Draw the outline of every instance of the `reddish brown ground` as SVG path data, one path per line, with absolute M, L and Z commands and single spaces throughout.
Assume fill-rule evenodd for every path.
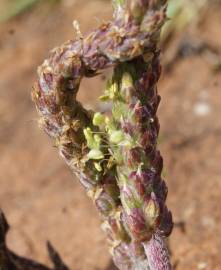
M 57 153 L 50 140 L 38 127 L 35 109 L 30 97 L 30 89 L 36 77 L 36 68 L 47 55 L 50 49 L 66 40 L 74 37 L 72 22 L 74 18 L 80 20 L 82 33 L 98 24 L 97 18 L 107 18 L 111 11 L 108 1 L 67 0 L 50 9 L 40 6 L 1 26 L 0 33 L 0 170 L 0 205 L 5 212 L 11 225 L 11 229 L 8 239 L 9 246 L 19 254 L 33 258 L 48 264 L 45 241 L 50 240 L 60 253 L 72 270 L 91 270 L 106 269 L 110 263 L 110 258 L 104 235 L 100 228 L 99 218 L 91 202 L 85 194 L 77 179 L 74 178 Z M 221 269 L 221 178 L 221 105 L 221 74 L 213 72 L 214 64 L 221 55 L 206 49 L 202 54 L 190 56 L 175 63 L 169 73 L 164 73 L 159 88 L 162 98 L 159 114 L 161 122 L 161 141 L 160 145 L 165 161 L 165 172 L 169 188 L 168 203 L 173 212 L 175 222 L 184 222 L 185 230 L 175 228 L 170 239 L 172 259 L 178 270 L 216 270 Z M 198 27 L 191 26 L 183 33 L 175 38 L 164 54 L 164 59 L 169 59 L 174 53 L 180 40 L 185 36 L 190 40 L 196 38 L 211 45 L 213 51 L 220 52 L 221 46 L 221 8 L 214 10 L 209 10 Z M 90 106 L 96 106 L 95 96 L 102 85 L 101 78 L 96 78 L 93 82 L 85 81 L 80 92 L 81 99 Z M 115 269 L 112 265 L 107 269 Z

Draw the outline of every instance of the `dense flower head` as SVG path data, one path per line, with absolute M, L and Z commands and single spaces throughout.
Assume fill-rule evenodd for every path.
M 79 178 L 101 215 L 103 222 L 102 227 L 107 234 L 112 254 L 115 262 L 119 269 L 136 269 L 137 264 L 143 265 L 141 269 L 147 269 L 147 255 L 144 247 L 145 243 L 154 239 L 155 234 L 162 238 L 169 235 L 172 229 L 172 217 L 165 204 L 167 189 L 165 182 L 161 177 L 163 165 L 163 160 L 157 148 L 157 140 L 159 132 L 159 123 L 156 113 L 160 100 L 156 85 L 161 72 L 161 67 L 159 61 L 159 46 L 160 30 L 166 19 L 165 10 L 167 0 L 114 0 L 115 9 L 113 22 L 104 23 L 96 29 L 85 35 L 54 49 L 49 57 L 38 70 L 39 79 L 34 88 L 32 96 L 41 118 L 40 123 L 44 130 L 54 139 L 61 155 L 72 170 Z M 99 98 L 104 102 L 109 101 L 112 105 L 112 114 L 108 115 L 98 112 L 87 111 L 76 99 L 82 78 L 95 76 L 101 71 L 112 66 L 114 70 L 112 79 L 108 81 L 104 94 Z

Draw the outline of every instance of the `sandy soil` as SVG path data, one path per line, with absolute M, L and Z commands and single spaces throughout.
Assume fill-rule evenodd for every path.
M 44 242 L 50 240 L 60 253 L 66 263 L 74 270 L 87 270 L 116 269 L 111 264 L 105 237 L 100 228 L 99 216 L 77 180 L 72 175 L 59 156 L 50 139 L 38 128 L 36 111 L 30 97 L 31 86 L 36 78 L 36 68 L 46 56 L 50 49 L 75 35 L 72 25 L 73 19 L 80 19 L 82 33 L 99 24 L 99 19 L 110 18 L 111 8 L 108 1 L 66 0 L 53 7 L 42 5 L 0 26 L 0 173 L 0 206 L 6 214 L 11 225 L 8 241 L 9 246 L 19 254 L 36 259 L 44 263 L 49 263 Z M 186 41 L 199 42 L 210 46 L 170 63 L 170 69 L 164 72 L 159 87 L 162 100 L 159 112 L 161 128 L 160 148 L 165 159 L 165 172 L 169 188 L 168 204 L 174 214 L 174 221 L 182 225 L 175 228 L 170 238 L 170 245 L 173 262 L 177 270 L 218 270 L 221 266 L 221 218 L 220 203 L 221 183 L 220 179 L 221 173 L 220 159 L 221 155 L 221 91 L 221 73 L 212 72 L 217 59 L 221 59 L 221 37 L 220 33 L 221 21 L 221 9 L 210 8 L 199 25 L 190 27 L 184 32 L 174 38 L 163 54 L 163 59 L 173 59 L 178 46 Z M 88 106 L 94 107 L 98 106 L 95 98 L 103 84 L 102 78 L 94 78 L 93 82 L 85 80 L 79 96 Z

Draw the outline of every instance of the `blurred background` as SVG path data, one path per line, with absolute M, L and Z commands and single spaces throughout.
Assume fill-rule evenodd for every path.
M 36 70 L 51 49 L 69 39 L 74 39 L 76 34 L 72 24 L 73 20 L 79 20 L 82 33 L 86 32 L 105 19 L 110 19 L 112 8 L 109 0 L 0 0 L 0 206 L 4 211 L 12 227 L 8 237 L 9 247 L 20 255 L 27 256 L 48 264 L 48 260 L 45 244 L 47 240 L 51 241 L 72 270 L 115 270 L 114 266 L 110 263 L 110 257 L 104 234 L 101 230 L 99 218 L 93 206 L 75 177 L 71 173 L 59 156 L 51 140 L 38 128 L 36 111 L 30 97 L 31 88 L 36 78 Z M 221 266 L 221 209 L 220 205 L 221 194 L 221 74 L 221 1 L 209 0 L 169 0 L 168 16 L 173 19 L 167 23 L 162 34 L 162 51 L 163 73 L 159 85 L 159 91 L 162 97 L 159 113 L 161 130 L 159 146 L 165 161 L 165 174 L 169 188 L 168 204 L 173 213 L 176 225 L 170 240 L 170 247 L 175 270 L 218 270 Z M 104 84 L 104 76 L 83 81 L 79 97 L 88 108 L 101 108 L 96 99 Z

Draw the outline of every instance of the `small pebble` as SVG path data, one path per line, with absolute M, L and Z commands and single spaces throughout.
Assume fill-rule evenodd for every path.
M 209 115 L 211 111 L 211 108 L 209 104 L 204 102 L 198 102 L 198 104 L 197 102 L 193 108 L 194 113 L 196 116 L 203 117 Z
M 207 267 L 207 263 L 205 262 L 200 262 L 199 264 L 198 262 L 197 269 L 202 270 L 206 269 Z

